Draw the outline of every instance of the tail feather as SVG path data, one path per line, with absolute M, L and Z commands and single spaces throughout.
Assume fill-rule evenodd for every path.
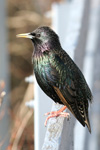
M 90 133 L 91 133 L 91 128 L 89 118 L 87 116 L 87 120 L 86 118 L 85 123 Z

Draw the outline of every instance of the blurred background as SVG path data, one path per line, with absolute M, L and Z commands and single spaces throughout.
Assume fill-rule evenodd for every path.
M 25 102 L 31 99 L 33 99 L 33 84 L 26 83 L 24 78 L 32 74 L 33 74 L 33 68 L 32 64 L 31 59 L 33 48 L 31 43 L 28 39 L 27 42 L 22 39 L 18 40 L 16 37 L 16 34 L 26 32 L 30 32 L 42 25 L 49 25 L 49 27 L 51 23 L 51 19 L 46 18 L 44 13 L 51 9 L 51 3 L 54 1 L 40 0 L 6 0 L 1 0 L 0 3 L 0 11 L 1 15 L 0 20 L 2 20 L 2 25 L 0 22 L 0 44 L 5 46 L 0 47 L 0 51 L 2 54 L 3 48 L 5 51 L 3 55 L 2 55 L 0 59 L 3 57 L 4 60 L 0 62 L 1 63 L 0 68 L 4 68 L 4 72 L 0 77 L 1 83 L 1 87 L 3 83 L 5 86 L 4 90 L 7 92 L 4 101 L 2 105 L 2 108 L 0 108 L 0 150 L 4 150 L 7 149 L 11 150 L 14 143 L 18 145 L 18 149 L 21 150 L 33 150 L 34 144 L 34 133 L 33 127 L 34 129 L 33 116 L 33 109 L 30 109 L 30 113 L 29 115 L 25 115 L 28 113 L 29 109 L 25 106 Z M 2 128 L 7 124 L 5 131 L 2 132 Z M 7 112 L 5 112 L 5 109 L 7 109 Z M 17 139 L 17 144 L 15 140 L 15 139 Z M 6 116 L 6 119 L 3 118 Z M 8 73 L 5 75 L 3 74 Z M 1 35 L 2 32 L 2 37 Z M 18 133 L 19 130 L 19 135 Z
M 16 35 L 20 33 L 25 33 L 30 32 L 40 26 L 44 25 L 51 26 L 52 24 L 52 18 L 50 14 L 51 9 L 54 2 L 59 3 L 57 4 L 63 3 L 64 0 L 0 0 L 0 95 L 1 93 L 0 100 L 0 150 L 17 150 L 13 148 L 18 146 L 18 150 L 34 150 L 34 128 L 33 113 L 34 115 L 33 109 L 29 108 L 25 106 L 25 102 L 30 100 L 34 98 L 34 94 L 33 91 L 34 87 L 33 83 L 29 83 L 25 82 L 25 77 L 33 74 L 33 68 L 32 64 L 31 59 L 33 48 L 32 44 L 31 44 L 30 40 L 20 39 L 20 40 L 16 38 Z M 94 100 L 93 101 L 93 109 L 91 119 L 92 117 L 92 124 L 99 130 L 94 131 L 97 141 L 97 148 L 95 150 L 99 150 L 100 146 L 100 126 L 99 128 L 100 122 L 100 5 L 99 0 L 89 0 L 90 7 L 95 8 L 99 8 L 98 17 L 98 24 L 97 26 L 98 30 L 98 34 L 97 43 L 95 49 L 96 49 L 94 54 L 95 56 L 94 65 L 93 63 L 95 69 L 93 73 L 93 88 L 92 88 Z M 81 62 L 83 56 L 74 55 L 80 67 L 82 67 Z M 4 98 L 2 92 L 7 92 Z M 67 1 L 71 3 L 72 0 Z M 93 21 L 95 21 L 95 17 Z M 3 129 L 4 126 L 4 131 Z

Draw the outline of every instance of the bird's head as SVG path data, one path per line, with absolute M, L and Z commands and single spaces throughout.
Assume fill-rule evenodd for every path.
M 58 35 L 50 28 L 46 26 L 42 26 L 44 27 L 40 27 L 33 31 L 33 32 L 22 34 L 18 34 L 17 37 L 26 38 L 27 38 L 31 39 L 34 44 L 35 48 L 37 48 L 37 47 L 43 50 L 44 51 L 59 48 L 59 45 L 61 48 Z

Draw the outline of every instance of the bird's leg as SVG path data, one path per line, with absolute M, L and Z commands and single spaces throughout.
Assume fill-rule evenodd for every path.
M 64 111 L 67 107 L 68 106 L 63 106 L 60 110 L 56 111 L 52 111 L 52 112 L 45 113 L 45 115 L 49 115 L 57 113 L 60 113 Z
M 46 119 L 44 124 L 46 127 L 47 123 L 47 122 L 50 118 L 55 117 L 61 116 L 62 117 L 67 117 L 68 120 L 70 116 L 70 114 L 66 112 L 62 112 L 68 107 L 65 106 L 63 107 L 59 110 L 58 111 L 54 111 L 46 113 L 45 114 L 45 115 L 49 115 Z

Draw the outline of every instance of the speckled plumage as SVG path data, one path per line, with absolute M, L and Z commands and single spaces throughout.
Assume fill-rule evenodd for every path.
M 68 108 L 77 119 L 84 127 L 86 123 L 86 125 L 91 133 L 91 129 L 88 116 L 88 106 L 92 99 L 92 95 L 90 90 L 82 73 L 80 70 L 67 53 L 63 50 L 59 41 L 59 39 L 56 33 L 48 27 L 42 27 L 38 28 L 30 34 L 30 35 L 35 37 L 31 38 L 31 39 L 34 44 L 34 48 L 35 48 L 32 56 L 34 68 L 34 72 L 38 83 L 43 91 L 52 99 L 56 102 L 66 105 Z

